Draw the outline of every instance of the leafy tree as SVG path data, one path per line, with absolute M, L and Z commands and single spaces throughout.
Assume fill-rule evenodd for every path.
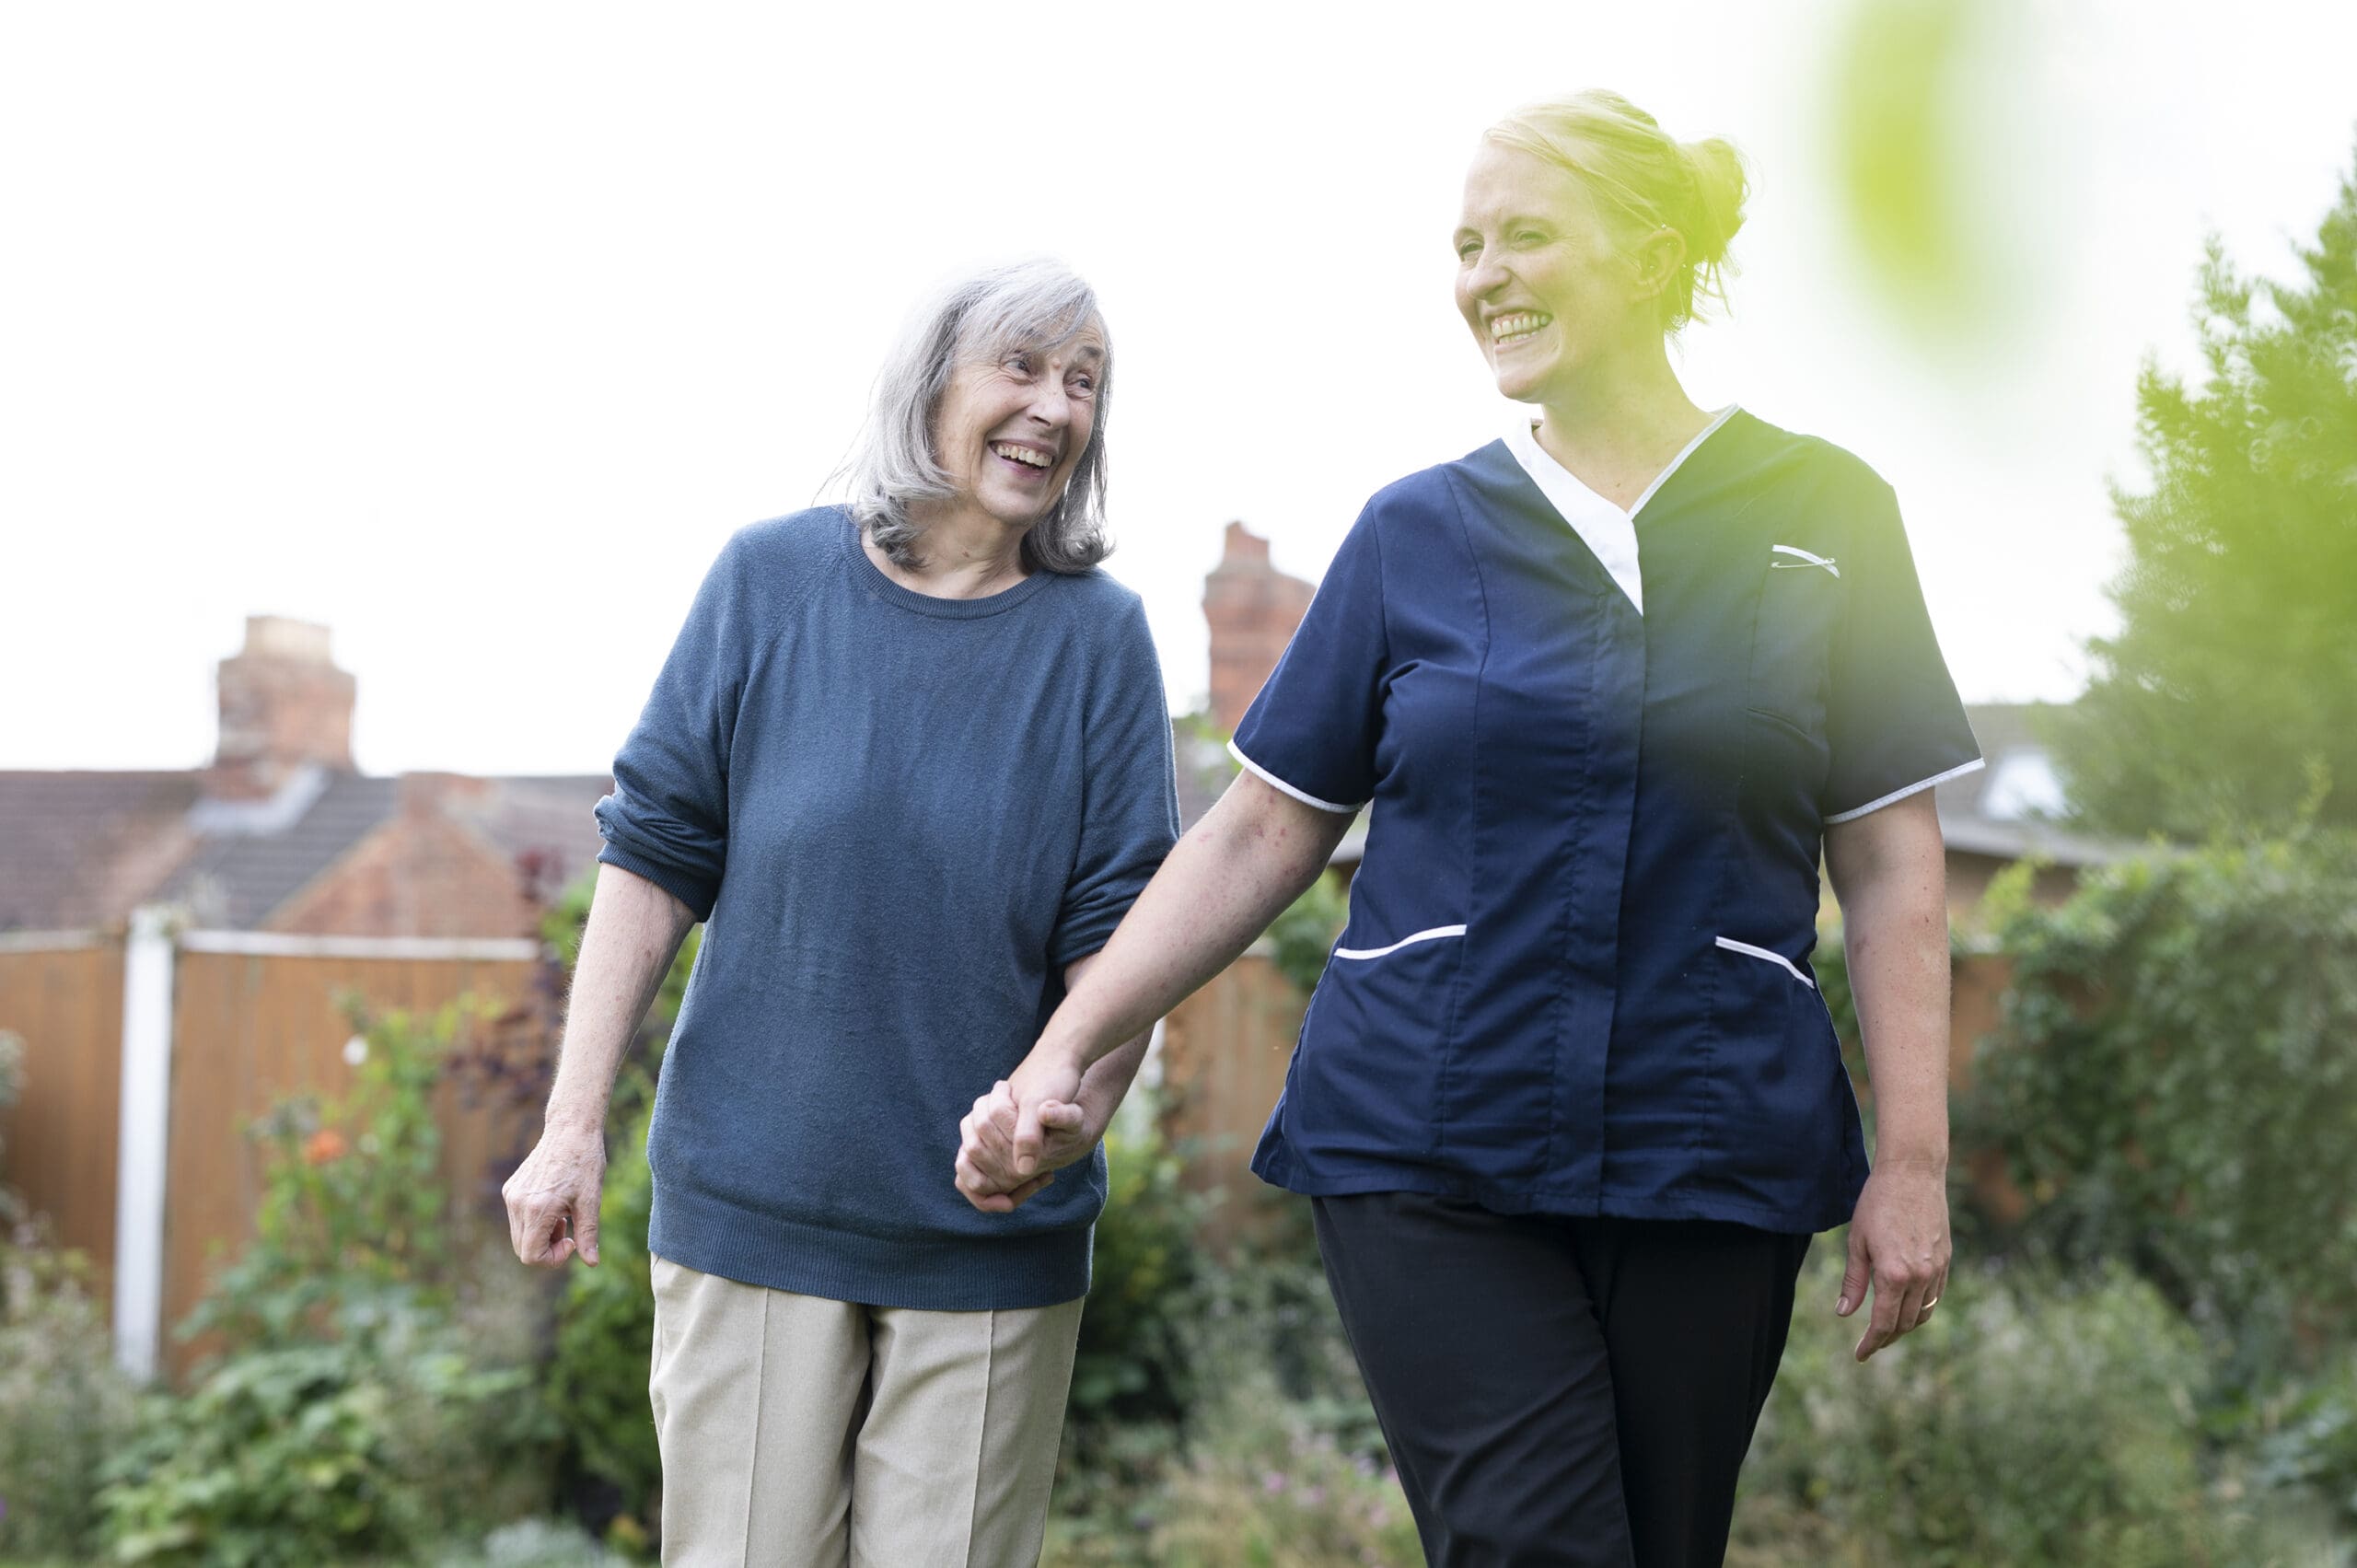
M 2149 363 L 2139 379 L 2139 440 L 2153 476 L 2147 493 L 2114 492 L 2130 546 L 2130 564 L 2109 589 L 2122 617 L 2118 635 L 2091 642 L 2098 673 L 2073 712 L 2060 718 L 2055 737 L 2076 810 L 2091 827 L 2199 840 L 2229 824 L 2281 830 L 2312 808 L 2322 824 L 2357 825 L 2357 178 L 2345 178 L 2314 246 L 2298 250 L 2305 281 L 2289 285 L 2239 276 L 2213 238 L 2201 275 L 2196 319 L 2207 376 L 2197 392 Z
M 2304 828 L 2286 839 L 2147 856 L 2101 869 L 2059 909 L 2031 903 L 2026 871 L 2011 874 L 1995 892 L 2001 941 L 2014 968 L 2001 1026 L 1976 1055 L 1974 1090 L 1959 1109 L 1959 1146 L 2000 1149 L 2028 1203 L 2014 1240 L 2075 1267 L 2107 1260 L 2129 1263 L 2200 1321 L 2220 1326 L 2250 1368 L 2298 1354 L 2297 1344 L 2345 1342 L 2357 1323 L 2357 1197 L 2341 1159 L 2357 1137 L 2357 834 Z

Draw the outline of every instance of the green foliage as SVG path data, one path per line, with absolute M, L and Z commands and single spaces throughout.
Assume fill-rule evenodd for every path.
M 651 1103 L 617 1143 L 607 1171 L 600 1206 L 598 1266 L 570 1268 L 547 1383 L 547 1397 L 582 1471 L 614 1488 L 621 1516 L 643 1527 L 661 1489 L 660 1461 L 647 1394 L 655 1307 L 646 1242 L 653 1191 L 645 1147 Z
M 447 1550 L 435 1556 L 435 1568 L 615 1568 L 622 1560 L 610 1555 L 574 1525 L 543 1519 L 520 1520 L 491 1533 L 477 1551 L 459 1551 Z
M 238 1345 L 284 1346 L 360 1322 L 410 1298 L 425 1307 L 447 1307 L 453 1261 L 447 1233 L 449 1194 L 438 1170 L 442 1137 L 432 1098 L 442 1061 L 476 1008 L 455 1003 L 426 1020 L 396 1010 L 370 1019 L 353 1003 L 347 1008 L 360 1057 L 350 1091 L 339 1099 L 296 1097 L 283 1101 L 249 1130 L 265 1152 L 264 1185 L 252 1244 L 217 1280 L 181 1332 L 220 1331 Z
M 1195 1255 L 1191 1287 L 1168 1308 L 1182 1318 L 1159 1343 L 1178 1345 L 1187 1402 L 1176 1420 L 1093 1421 L 1075 1409 L 1067 1425 L 1046 1561 L 1053 1568 L 1158 1568 L 1163 1563 L 1267 1562 L 1304 1568 L 1382 1562 L 1414 1563 L 1412 1524 L 1386 1463 L 1380 1434 L 1325 1285 L 1300 1202 L 1292 1201 L 1223 1260 Z
M 188 1397 L 157 1397 L 141 1433 L 112 1464 L 102 1499 L 114 1561 L 152 1564 L 305 1565 L 368 1554 L 402 1554 L 443 1535 L 465 1516 L 464 1493 L 481 1479 L 452 1460 L 447 1444 L 522 1390 L 527 1372 L 474 1370 L 460 1349 L 395 1334 L 370 1345 L 354 1341 L 252 1350 L 223 1359 Z M 435 1411 L 440 1418 L 422 1428 L 414 1413 Z
M 1378 1563 L 1411 1565 L 1422 1562 L 1414 1524 L 1396 1475 L 1377 1454 L 1350 1446 L 1318 1423 L 1317 1409 L 1284 1399 L 1273 1377 L 1239 1376 L 1219 1387 L 1199 1422 L 1190 1461 L 1170 1475 L 1152 1535 L 1147 1561 L 1169 1568 L 1317 1568 Z
M 1192 1393 L 1183 1332 L 1197 1299 L 1202 1265 L 1194 1239 L 1205 1200 L 1182 1184 L 1183 1160 L 1158 1139 L 1147 1097 L 1133 1094 L 1108 1130 L 1109 1197 L 1095 1236 L 1092 1288 L 1081 1326 L 1069 1408 L 1072 1420 L 1085 1423 L 1110 1419 L 1172 1421 L 1184 1410 Z
M 2043 911 L 2021 902 L 1999 912 L 1999 936 L 2014 970 L 2001 1027 L 1978 1056 L 1976 1089 L 1959 1119 L 1965 1144 L 2000 1148 L 2031 1205 L 2019 1239 L 2068 1263 L 2127 1260 L 2201 1320 L 2230 1326 L 2245 1354 L 2257 1354 L 2264 1324 L 2341 1333 L 2357 1318 L 2357 1211 L 2343 1158 L 2357 1138 L 2357 835 L 2306 830 L 2284 840 L 2136 860 L 2095 873 L 2065 906 Z
M 1273 947 L 1275 965 L 1306 997 L 1313 990 L 1329 959 L 1331 948 L 1348 920 L 1348 895 L 1322 873 L 1271 924 L 1266 935 Z
M 600 1204 L 599 1265 L 567 1269 L 546 1394 L 564 1435 L 566 1469 L 610 1490 L 605 1501 L 588 1511 L 598 1518 L 611 1515 L 608 1537 L 619 1544 L 643 1542 L 661 1493 L 660 1461 L 647 1394 L 654 1314 L 650 1260 L 645 1247 L 653 1193 L 645 1149 L 656 1075 L 693 964 L 702 929 L 699 925 L 685 939 L 638 1032 L 642 1055 L 622 1069 L 610 1104 L 606 1135 L 609 1161 Z M 586 877 L 570 887 L 543 921 L 543 935 L 568 972 L 576 960 L 596 883 Z
M 11 1030 L 0 1029 L 0 1109 L 5 1109 L 16 1104 L 21 1096 L 24 1078 L 25 1044 L 21 1037 Z M 12 1189 L 0 1183 L 0 1228 L 12 1225 L 24 1217 L 21 1201 Z M 0 1140 L 0 1168 L 5 1168 L 6 1140 Z
M 1746 1469 L 1731 1562 L 1887 1563 L 2026 1568 L 2258 1562 L 2248 1551 L 2271 1524 L 2204 1483 L 2198 1404 L 2211 1370 L 2197 1337 L 2154 1290 L 2120 1269 L 2105 1269 L 2069 1285 L 2041 1270 L 1955 1277 L 1934 1322 L 1860 1367 L 1851 1355 L 1862 1321 L 1831 1315 L 1843 1265 L 1840 1236 L 1822 1237 L 1801 1280 L 1792 1337 Z
M 23 1225 L 13 1237 L 0 1231 L 0 1556 L 47 1554 L 77 1558 L 94 1549 L 99 1519 L 96 1498 L 101 1464 L 129 1433 L 134 1413 L 133 1389 L 111 1364 L 110 1337 L 102 1311 L 87 1292 L 82 1260 L 42 1246 L 30 1225 Z
M 164 1564 L 309 1563 L 412 1551 L 503 1516 L 545 1505 L 553 1430 L 532 1388 L 530 1308 L 505 1298 L 513 1265 L 473 1282 L 473 1254 L 452 1247 L 433 1098 L 439 1068 L 474 1007 L 460 1003 L 424 1021 L 396 1011 L 372 1019 L 353 1009 L 354 1078 L 345 1097 L 284 1100 L 252 1130 L 267 1158 L 255 1238 L 181 1330 L 215 1332 L 222 1345 L 186 1397 L 159 1394 L 145 1403 L 139 1431 L 109 1466 L 104 1533 L 116 1561 Z
M 2280 1400 L 2263 1402 L 2245 1414 L 2245 1424 L 2257 1434 L 2255 1481 L 2269 1487 L 2305 1487 L 2316 1492 L 2343 1527 L 2357 1528 L 2357 1349 L 2344 1346 L 2320 1376 L 2306 1383 L 2294 1385 Z
M 2131 563 L 2110 589 L 2122 619 L 2119 634 L 2090 643 L 2098 673 L 2055 734 L 2075 811 L 2096 828 L 2198 841 L 2226 824 L 2285 830 L 2311 806 L 2322 824 L 2357 827 L 2357 179 L 2346 179 L 2313 247 L 2300 250 L 2305 283 L 2286 285 L 2239 277 L 2213 239 L 2200 279 L 2197 321 L 2207 375 L 2198 393 L 2150 366 L 2138 383 L 2140 442 L 2152 474 L 2149 492 L 2116 494 Z

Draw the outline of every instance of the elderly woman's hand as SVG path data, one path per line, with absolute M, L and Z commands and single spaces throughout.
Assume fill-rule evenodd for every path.
M 588 1266 L 598 1264 L 598 1225 L 606 1158 L 600 1128 L 549 1127 L 526 1160 L 503 1186 L 502 1191 L 510 1222 L 512 1246 L 521 1261 L 536 1266 L 559 1267 L 577 1253 Z
M 1853 1353 L 1860 1363 L 1927 1321 L 1946 1283 L 1952 1256 L 1945 1163 L 1914 1163 L 1895 1159 L 1876 1162 L 1856 1206 L 1848 1237 L 1848 1262 L 1836 1315 L 1848 1317 L 1864 1304 L 1871 1283 L 1874 1305 L 1868 1326 Z
M 1052 1180 L 1056 1170 L 1082 1159 L 1095 1147 L 1103 1132 L 1080 1103 L 1048 1100 L 1038 1110 L 1042 1143 L 1034 1174 L 1027 1178 L 1016 1174 L 1015 1139 L 1018 1121 L 1016 1101 L 1008 1081 L 1001 1081 L 977 1101 L 960 1123 L 961 1144 L 956 1164 L 956 1185 L 976 1208 L 993 1213 L 1010 1212 Z

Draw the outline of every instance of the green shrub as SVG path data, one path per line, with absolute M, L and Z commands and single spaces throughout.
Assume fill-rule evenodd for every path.
M 81 1556 L 94 1549 L 100 1517 L 96 1500 L 101 1464 L 129 1433 L 134 1414 L 133 1389 L 111 1364 L 110 1337 L 101 1308 L 87 1293 L 81 1259 L 43 1247 L 29 1223 L 10 1237 L 0 1229 L 0 1556 Z
M 2197 1336 L 2151 1286 L 2116 1266 L 2072 1285 L 2039 1269 L 1955 1277 L 1934 1322 L 1859 1367 L 1851 1355 L 1863 1321 L 1832 1317 L 1844 1260 L 1839 1235 L 1821 1238 L 1802 1278 L 1791 1341 L 1746 1469 L 1736 1529 L 1743 1562 L 2076 1568 L 2247 1562 L 2270 1524 L 2224 1500 L 2204 1479 L 2199 1404 L 2212 1367 Z
M 606 1551 L 571 1522 L 529 1518 L 493 1531 L 477 1549 L 447 1548 L 434 1555 L 435 1568 L 616 1568 L 621 1561 Z
M 1273 950 L 1273 962 L 1306 998 L 1315 987 L 1329 960 L 1332 947 L 1348 920 L 1348 895 L 1327 876 L 1321 875 L 1275 919 L 1265 935 Z
M 389 1330 L 370 1345 L 354 1341 L 250 1350 L 226 1356 L 187 1397 L 157 1396 L 136 1439 L 109 1467 L 110 1481 L 102 1494 L 112 1556 L 117 1562 L 158 1564 L 314 1564 L 364 1555 L 406 1553 L 462 1526 L 473 1511 L 468 1493 L 483 1483 L 482 1464 L 502 1458 L 495 1430 L 528 1378 L 523 1370 L 478 1371 L 460 1350 Z
M 645 1149 L 656 1077 L 702 934 L 700 926 L 689 932 L 637 1034 L 638 1054 L 622 1068 L 610 1103 L 606 1132 L 609 1161 L 600 1204 L 600 1264 L 567 1268 L 546 1393 L 563 1435 L 564 1473 L 589 1484 L 575 1499 L 584 1516 L 604 1530 L 610 1543 L 635 1551 L 644 1547 L 660 1507 L 660 1462 L 647 1390 L 655 1309 L 646 1240 L 653 1192 Z M 586 877 L 570 887 L 543 920 L 543 937 L 568 972 L 576 960 L 596 881 Z
M 661 1492 L 660 1460 L 647 1391 L 655 1307 L 646 1241 L 653 1191 L 645 1147 L 651 1106 L 643 1093 L 635 1097 L 644 1107 L 638 1119 L 616 1142 L 600 1199 L 598 1266 L 569 1268 L 547 1386 L 547 1398 L 581 1472 L 613 1489 L 624 1532 L 644 1531 Z
M 456 1002 L 425 1019 L 395 1010 L 372 1018 L 354 1002 L 347 1004 L 357 1061 L 352 1087 L 343 1098 L 289 1097 L 248 1130 L 264 1150 L 265 1174 L 254 1239 L 236 1261 L 216 1274 L 211 1290 L 180 1330 L 185 1337 L 214 1330 L 238 1347 L 297 1345 L 366 1321 L 390 1300 L 405 1307 L 447 1306 L 459 1258 L 448 1244 L 449 1191 L 438 1170 L 442 1140 L 433 1096 L 443 1059 L 478 1008 Z
M 424 1021 L 395 1011 L 371 1019 L 354 1007 L 355 1078 L 343 1098 L 284 1100 L 251 1130 L 267 1153 L 255 1237 L 180 1331 L 215 1333 L 220 1345 L 186 1397 L 157 1395 L 145 1403 L 137 1434 L 108 1467 L 103 1533 L 117 1561 L 164 1564 L 319 1562 L 408 1551 L 547 1505 L 554 1431 L 531 1383 L 540 1311 L 511 1263 L 489 1270 L 483 1249 L 453 1246 L 433 1098 L 440 1066 L 476 1008 L 461 1002 Z
M 1422 1562 L 1414 1524 L 1397 1478 L 1378 1456 L 1352 1446 L 1318 1422 L 1318 1409 L 1285 1399 L 1272 1376 L 1239 1377 L 1217 1391 L 1200 1422 L 1189 1461 L 1171 1475 L 1158 1507 L 1148 1561 L 1170 1568 L 1355 1568 L 1380 1563 L 1408 1568 Z
M 2290 1389 L 2285 1396 L 2247 1410 L 2229 1435 L 2247 1438 L 2256 1453 L 2252 1481 L 2270 1488 L 2299 1488 L 2314 1491 L 2343 1527 L 2357 1528 L 2357 1349 L 2344 1347 L 2320 1376 Z
M 2125 1260 L 2199 1319 L 2233 1335 L 2250 1356 L 2332 1342 L 2357 1322 L 2357 1195 L 2340 1161 L 2357 1134 L 2357 835 L 2307 830 L 2282 840 L 2138 859 L 2095 873 L 2065 906 L 2041 911 L 2017 896 L 1999 912 L 1998 935 L 2014 969 L 2000 1029 L 1977 1059 L 1975 1093 L 1961 1109 L 1962 1142 L 2001 1148 L 2030 1204 L 2020 1239 L 2070 1263 Z
M 1202 1266 L 1194 1237 L 1205 1201 L 1183 1184 L 1184 1160 L 1159 1139 L 1150 1095 L 1131 1095 L 1108 1131 L 1109 1197 L 1096 1230 L 1092 1287 L 1082 1322 L 1069 1409 L 1072 1421 L 1176 1421 L 1191 1395 L 1184 1327 L 1193 1316 Z
M 16 1104 L 21 1095 L 24 1077 L 25 1044 L 20 1035 L 0 1028 L 0 1110 Z M 20 1203 L 13 1190 L 0 1184 L 0 1228 L 10 1226 L 20 1217 Z M 6 1140 L 0 1140 L 0 1168 L 5 1168 Z
M 1158 1335 L 1159 1354 L 1179 1357 L 1171 1383 L 1186 1391 L 1185 1408 L 1173 1418 L 1093 1420 L 1075 1406 L 1064 1439 L 1047 1562 L 1058 1568 L 1155 1568 L 1169 1563 L 1271 1562 L 1303 1568 L 1381 1562 L 1415 1562 L 1412 1526 L 1387 1464 L 1380 1434 L 1326 1288 L 1302 1202 L 1292 1199 L 1223 1260 L 1194 1254 L 1190 1289 L 1169 1299 L 1175 1321 Z M 1174 1202 L 1164 1218 L 1185 1220 L 1190 1208 Z

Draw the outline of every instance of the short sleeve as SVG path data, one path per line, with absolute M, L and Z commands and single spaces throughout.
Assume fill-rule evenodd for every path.
M 1280 660 L 1237 729 L 1230 749 L 1243 766 L 1283 792 L 1314 807 L 1340 813 L 1353 813 L 1375 795 L 1384 674 L 1387 659 L 1382 563 L 1374 510 L 1367 510 L 1346 536 Z
M 1082 830 L 1072 877 L 1063 896 L 1049 957 L 1058 970 L 1100 949 L 1175 843 L 1179 825 L 1174 757 L 1167 693 L 1142 603 L 1132 596 L 1110 656 L 1102 661 L 1089 694 L 1086 721 Z
M 678 898 L 700 920 L 707 919 L 717 898 L 726 864 L 728 812 L 727 760 L 754 632 L 738 544 L 731 542 L 707 575 L 636 725 L 613 762 L 614 790 L 595 807 L 604 843 L 598 859 L 644 877 Z
M 1980 749 L 1937 644 L 1894 496 L 1887 485 L 1869 473 L 1863 481 L 1856 527 L 1840 567 L 1845 581 L 1846 610 L 1830 654 L 1828 723 L 1830 763 L 1819 807 L 1827 825 L 1852 819 L 1981 766 Z

